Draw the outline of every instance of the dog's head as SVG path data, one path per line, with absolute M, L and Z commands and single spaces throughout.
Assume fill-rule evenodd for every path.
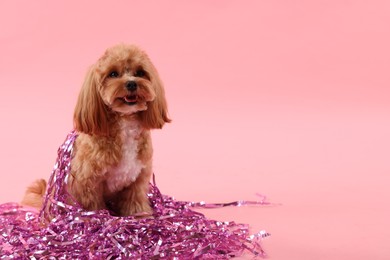
M 79 95 L 74 114 L 74 119 L 75 129 L 80 132 L 96 135 L 108 135 L 113 115 L 135 115 L 140 121 L 143 127 L 150 129 L 155 128 L 161 128 L 166 122 L 170 122 L 167 111 L 167 105 L 163 86 L 156 69 L 145 52 L 133 45 L 117 45 L 106 50 L 105 54 L 89 69 L 86 78 Z

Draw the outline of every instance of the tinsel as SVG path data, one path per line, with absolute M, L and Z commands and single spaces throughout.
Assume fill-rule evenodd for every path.
M 249 234 L 249 225 L 236 223 L 232 221 L 220 221 L 207 219 L 204 215 L 193 210 L 193 208 L 213 208 L 229 206 L 256 205 L 269 204 L 263 200 L 257 202 L 245 201 L 213 204 L 202 202 L 193 202 L 177 201 L 172 197 L 161 194 L 154 180 L 150 187 L 148 195 L 153 209 L 153 215 L 140 214 L 135 216 L 121 217 L 112 216 L 108 210 L 89 211 L 83 210 L 76 201 L 72 200 L 66 189 L 67 177 L 70 171 L 70 163 L 73 144 L 78 134 L 72 131 L 58 151 L 58 158 L 50 178 L 43 208 L 39 211 L 14 203 L 0 204 L 0 259 L 226 259 L 247 253 L 255 257 L 266 255 L 260 244 L 261 239 L 269 235 L 266 231 L 261 231 L 255 234 Z

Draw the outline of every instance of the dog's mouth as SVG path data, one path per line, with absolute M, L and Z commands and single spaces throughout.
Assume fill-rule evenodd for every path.
M 121 98 L 121 99 L 125 104 L 129 105 L 133 105 L 137 104 L 138 100 L 138 96 L 136 95 L 128 95 Z

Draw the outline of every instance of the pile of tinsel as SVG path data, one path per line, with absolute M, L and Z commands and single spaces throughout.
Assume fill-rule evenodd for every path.
M 241 255 L 247 253 L 256 256 L 265 256 L 259 240 L 268 235 L 264 230 L 254 234 L 250 234 L 248 225 L 207 219 L 204 215 L 190 209 L 196 207 L 211 208 L 229 206 L 239 206 L 249 204 L 268 204 L 263 201 L 255 202 L 241 201 L 223 204 L 211 204 L 177 201 L 171 197 L 161 194 L 155 183 L 150 185 L 149 199 L 153 208 L 153 215 L 121 217 L 111 216 L 108 210 L 86 211 L 81 208 L 76 201 L 69 203 L 70 197 L 66 190 L 67 177 L 69 173 L 72 147 L 77 135 L 74 131 L 67 138 L 64 144 L 59 148 L 57 161 L 49 181 L 43 209 L 39 211 L 21 206 L 15 203 L 8 203 L 0 205 L 0 259 L 224 259 Z

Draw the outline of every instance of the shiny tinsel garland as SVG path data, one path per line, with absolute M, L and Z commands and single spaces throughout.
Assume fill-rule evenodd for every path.
M 66 190 L 67 177 L 69 173 L 71 154 L 74 141 L 77 137 L 77 132 L 71 132 L 58 151 L 58 158 L 49 181 L 43 209 L 39 211 L 21 206 L 15 203 L 8 203 L 0 205 L 0 259 L 224 259 L 248 253 L 254 256 L 266 256 L 260 245 L 260 240 L 269 235 L 264 231 L 250 235 L 248 225 L 207 219 L 204 215 L 190 209 L 195 207 L 210 208 L 229 206 L 254 205 L 263 205 L 268 203 L 261 201 L 257 202 L 243 201 L 221 204 L 213 204 L 178 201 L 171 197 L 161 194 L 155 183 L 150 185 L 149 197 L 153 210 L 153 215 L 119 217 L 113 216 L 106 210 L 86 211 L 81 208 L 76 201 L 72 200 Z

